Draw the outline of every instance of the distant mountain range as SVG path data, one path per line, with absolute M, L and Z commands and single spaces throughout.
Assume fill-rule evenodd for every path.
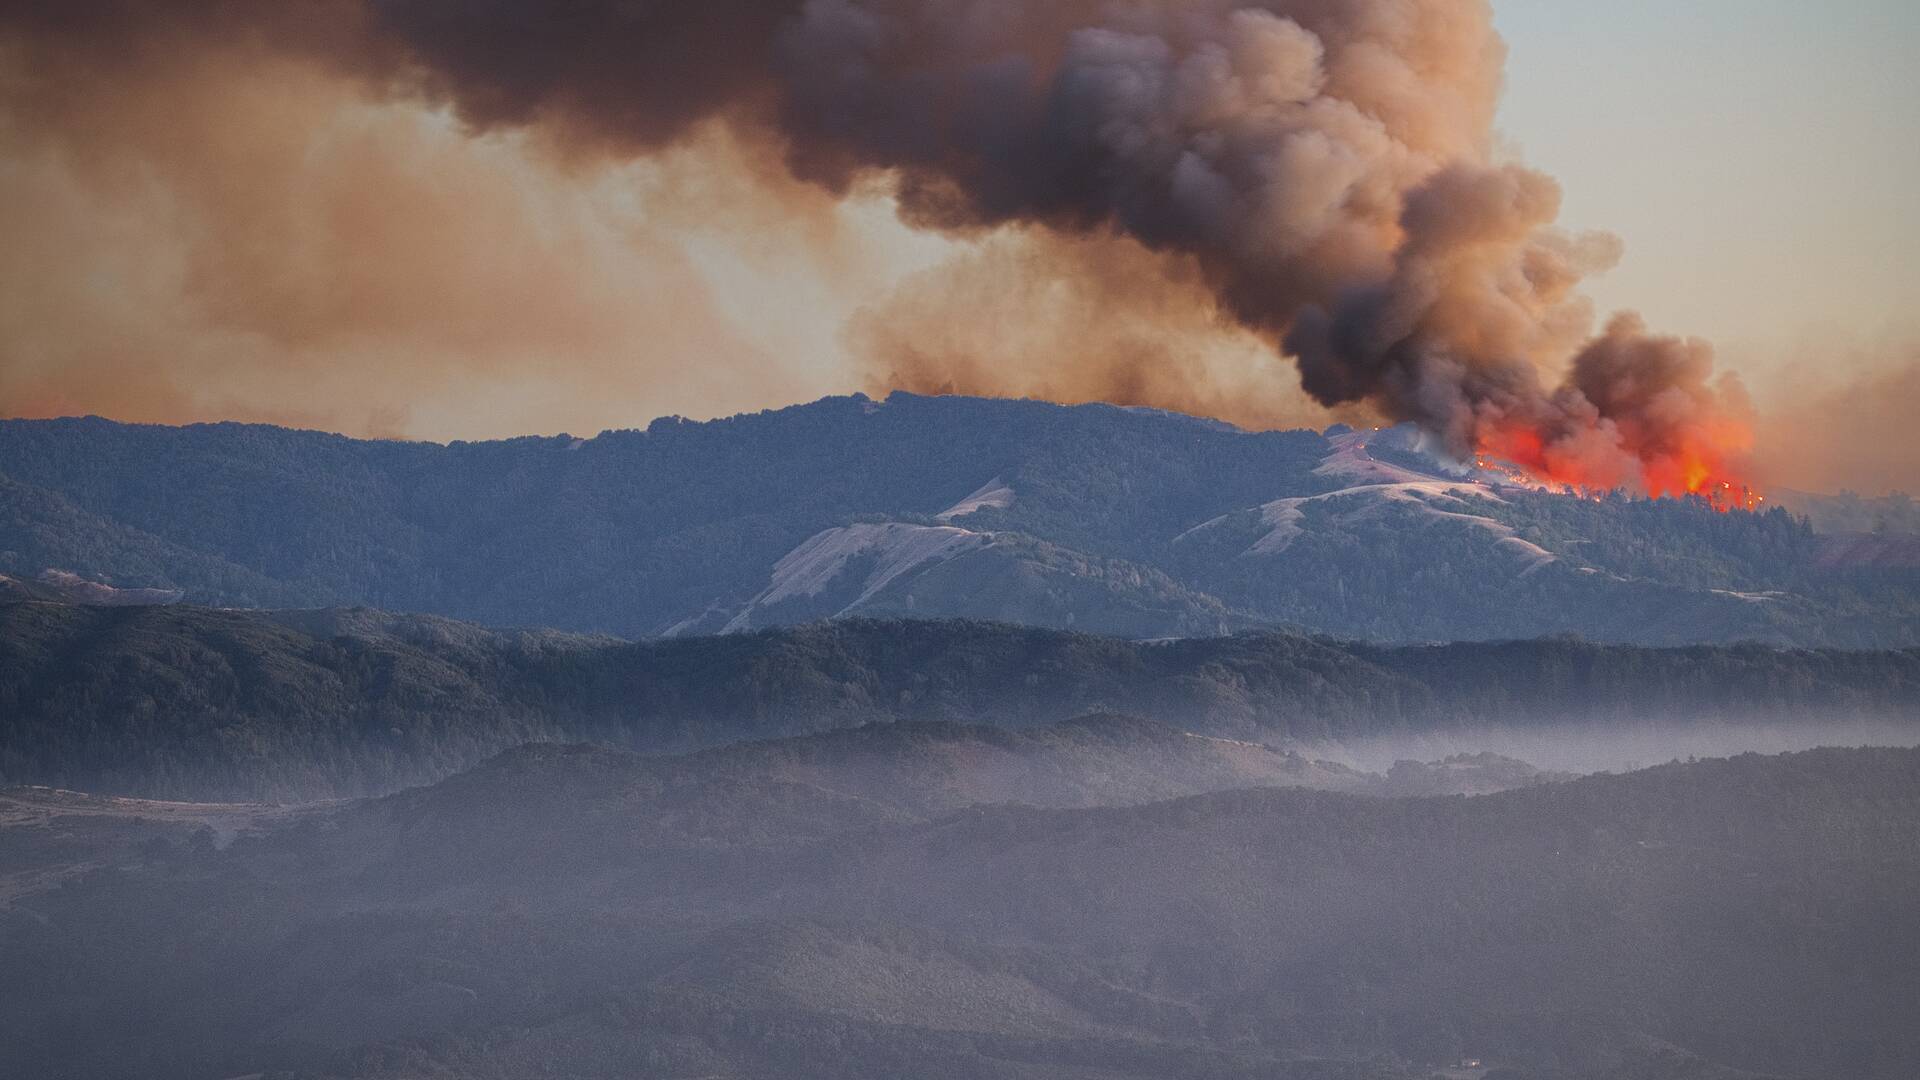
M 1920 1060 L 1920 939 L 1913 914 L 1920 859 L 1920 750 L 1854 750 L 1688 763 L 1466 798 L 1381 798 L 1268 786 L 1137 805 L 1137 798 L 1269 773 L 1258 752 L 1108 719 L 1026 734 L 887 727 L 665 760 L 581 747 L 526 747 L 437 785 L 374 801 L 298 809 L 144 803 L 29 789 L 0 792 L 0 1075 L 88 1080 L 166 1080 L 267 1075 L 366 1080 L 678 1077 L 803 1080 L 898 1076 L 987 1080 L 1765 1080 L 1780 1077 L 1909 1080 Z M 1040 796 L 1028 804 L 968 805 L 1016 791 Z
M 182 606 L 114 608 L 0 602 L 0 781 L 171 799 L 307 799 L 376 794 L 437 780 L 527 742 L 592 741 L 647 752 L 678 752 L 901 723 L 1038 731 L 1087 714 L 1130 714 L 1149 744 L 1171 731 L 1245 744 L 1246 784 L 1283 780 L 1342 790 L 1374 790 L 1365 778 L 1306 764 L 1377 742 L 1419 743 L 1423 759 L 1492 748 L 1487 731 L 1529 733 L 1541 745 L 1581 731 L 1651 739 L 1660 761 L 1697 742 L 1733 727 L 1793 726 L 1812 734 L 1806 745 L 1865 741 L 1852 725 L 1875 723 L 1892 742 L 1920 741 L 1920 651 L 1785 650 L 1753 645 L 1660 649 L 1563 641 L 1394 647 L 1350 644 L 1270 632 L 1147 643 L 1027 627 L 959 621 L 850 620 L 720 637 L 632 642 L 552 632 L 495 632 L 437 617 L 365 611 L 235 612 Z M 1471 790 L 1408 774 L 1397 791 Z M 1146 769 L 1131 778 L 1145 794 L 1183 791 L 1154 783 Z
M 144 427 L 89 420 L 0 422 L 0 572 L 29 583 L 51 570 L 116 590 L 160 590 L 206 606 L 295 608 L 355 605 L 444 615 L 494 626 L 546 626 L 633 638 L 732 632 L 839 617 L 974 618 L 1148 639 L 1277 627 L 1381 642 L 1522 638 L 1559 634 L 1647 644 L 1740 641 L 1856 647 L 1920 645 L 1920 564 L 1909 545 L 1826 539 L 1786 512 L 1719 514 L 1699 503 L 1580 499 L 1531 491 L 1433 460 L 1406 431 L 1249 433 L 1209 421 L 1144 410 L 895 394 L 882 403 L 859 396 L 708 423 L 660 420 L 641 432 L 444 445 L 372 442 L 259 426 Z
M 1843 491 L 1838 494 L 1822 494 L 1783 489 L 1771 493 L 1771 498 L 1792 512 L 1807 517 L 1818 532 L 1833 535 L 1876 535 L 1886 537 L 1920 538 L 1920 505 L 1909 493 L 1897 492 L 1881 497 L 1867 497 L 1851 491 Z

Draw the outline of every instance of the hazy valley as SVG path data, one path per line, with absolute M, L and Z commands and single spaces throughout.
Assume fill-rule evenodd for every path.
M 444 783 L 383 799 L 296 810 L 182 807 L 18 791 L 6 795 L 0 946 L 13 961 L 0 992 L 0 1067 L 21 1075 L 182 1077 L 250 1073 L 331 1077 L 744 1076 L 1426 1077 L 1470 1059 L 1522 1077 L 1904 1077 L 1913 1058 L 1920 751 L 1837 751 L 1673 765 L 1477 797 L 1384 798 L 1284 786 L 1129 805 L 1189 784 L 1272 782 L 1274 766 L 1253 749 L 1180 749 L 1169 734 L 1112 720 L 1022 737 L 949 729 L 875 729 L 673 760 L 562 746 L 515 751 Z M 1151 784 L 1131 790 L 1113 747 L 1138 742 Z M 1051 792 L 1055 806 L 967 804 L 1023 792 Z

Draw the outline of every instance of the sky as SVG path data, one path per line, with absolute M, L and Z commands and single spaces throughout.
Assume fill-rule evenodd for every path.
M 33 3 L 0 3 L 0 270 L 0 416 L 100 414 L 142 422 L 250 419 L 374 436 L 444 440 L 640 426 L 659 414 L 707 417 L 892 386 L 1163 404 L 1256 426 L 1312 426 L 1369 416 L 1365 401 L 1328 408 L 1303 394 L 1300 377 L 1193 269 L 1095 238 L 1040 239 L 1030 225 L 934 234 L 901 224 L 889 193 L 861 183 L 839 198 L 793 178 L 776 149 L 713 125 L 691 127 L 666 145 L 608 148 L 567 128 L 471 115 L 495 100 L 441 89 L 421 97 L 370 91 L 384 68 L 305 24 L 223 35 L 219 14 L 161 29 L 42 20 Z M 1920 405 L 1920 215 L 1911 194 L 1920 171 L 1920 5 L 1892 2 L 1493 0 L 1493 18 L 1509 49 L 1494 132 L 1499 154 L 1559 180 L 1562 226 L 1617 236 L 1619 263 L 1581 284 L 1597 316 L 1637 310 L 1653 332 L 1706 337 L 1756 400 L 1768 481 L 1805 487 L 1920 488 L 1920 445 L 1907 420 Z M 437 59 L 452 84 L 464 76 L 455 50 Z
M 1772 0 L 1617 0 L 1603 5 L 1566 0 L 1497 1 L 1496 22 L 1510 47 L 1499 125 L 1513 152 L 1562 180 L 1568 225 L 1611 230 L 1626 243 L 1619 267 L 1586 285 L 1601 309 L 1638 309 L 1654 326 L 1705 337 L 1715 344 L 1722 366 L 1741 373 L 1761 405 L 1760 448 L 1769 481 L 1813 490 L 1920 491 L 1920 466 L 1906 420 L 1920 410 L 1920 81 L 1920 5 L 1900 0 L 1849 0 L 1820 4 Z
M 1511 47 L 1500 124 L 1518 154 L 1563 181 L 1566 220 L 1571 226 L 1605 228 L 1623 237 L 1627 254 L 1618 269 L 1589 287 L 1603 307 L 1635 307 L 1654 324 L 1709 337 L 1733 360 L 1762 361 L 1837 332 L 1868 345 L 1914 337 L 1920 288 L 1920 82 L 1920 5 L 1901 0 L 1840 0 L 1831 4 L 1774 0 L 1611 0 L 1505 0 L 1496 4 L 1496 22 Z

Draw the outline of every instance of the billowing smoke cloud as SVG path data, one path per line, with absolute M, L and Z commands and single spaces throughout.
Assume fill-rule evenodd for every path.
M 1021 231 L 994 235 L 923 271 L 908 276 L 851 321 L 847 342 L 870 369 L 866 389 L 879 395 L 896 388 L 920 393 L 1024 397 L 1066 403 L 1098 402 L 1174 409 L 1259 430 L 1326 426 L 1337 419 L 1367 425 L 1376 419 L 1364 409 L 1330 411 L 1307 398 L 1292 371 L 1278 364 L 1271 344 L 1225 315 L 1195 266 L 1154 255 L 1133 243 L 1107 236 L 1037 243 Z
M 666 412 L 712 415 L 843 391 L 846 378 L 818 360 L 837 351 L 839 326 L 888 269 L 849 226 L 886 209 L 845 203 L 788 177 L 779 156 L 709 125 L 642 161 L 555 155 L 546 128 L 475 135 L 421 97 L 421 76 L 370 37 L 358 3 L 0 6 L 0 410 L 0 416 L 100 413 L 131 421 L 257 420 L 383 436 L 467 438 L 631 426 Z
M 473 128 L 534 130 L 571 155 L 637 157 L 679 144 L 713 121 L 750 143 L 778 145 L 792 175 L 836 196 L 873 184 L 889 188 L 910 224 L 969 235 L 1009 226 L 1069 244 L 1128 244 L 1195 275 L 1215 311 L 1299 362 L 1300 384 L 1325 406 L 1364 405 L 1392 419 L 1420 421 L 1458 454 L 1497 451 L 1554 478 L 1659 491 L 1697 490 L 1732 469 L 1744 439 L 1738 393 L 1714 382 L 1703 346 L 1654 338 L 1627 319 L 1582 348 L 1592 317 L 1577 284 L 1618 257 L 1612 240 L 1557 231 L 1559 189 L 1548 177 L 1494 160 L 1489 141 L 1505 53 L 1484 0 L 717 0 L 705 3 L 499 0 L 321 0 L 283 5 L 195 4 L 184 14 L 128 3 L 0 6 L 0 18 L 40 40 L 219 32 L 294 54 L 321 57 L 378 92 L 447 103 Z M 1115 357 L 1112 374 L 1141 373 L 1139 354 Z M 923 373 L 933 349 L 896 362 Z

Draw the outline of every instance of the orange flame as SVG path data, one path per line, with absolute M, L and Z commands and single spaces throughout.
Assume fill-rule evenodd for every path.
M 1752 442 L 1751 430 L 1744 422 L 1724 417 L 1682 432 L 1665 447 L 1638 446 L 1626 432 L 1608 453 L 1587 452 L 1579 438 L 1553 438 L 1533 426 L 1516 424 L 1483 429 L 1475 457 L 1484 469 L 1495 463 L 1511 467 L 1511 472 L 1541 488 L 1589 496 L 1617 490 L 1652 497 L 1701 497 L 1723 513 L 1737 510 L 1758 511 L 1765 500 L 1746 473 L 1744 463 Z

